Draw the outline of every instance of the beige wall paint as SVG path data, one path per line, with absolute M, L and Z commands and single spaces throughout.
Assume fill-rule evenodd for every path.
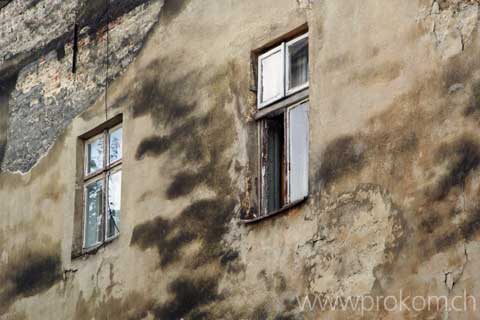
M 0 288 L 0 314 L 7 319 L 167 319 L 204 317 L 210 319 L 297 319 L 356 319 L 362 315 L 354 312 L 300 312 L 295 297 L 306 294 L 349 295 L 399 295 L 401 289 L 411 295 L 453 295 L 466 292 L 480 297 L 476 275 L 478 252 L 478 169 L 480 162 L 478 115 L 479 58 L 478 5 L 475 1 L 443 1 L 438 8 L 429 1 L 302 1 L 280 0 L 248 1 L 189 1 L 164 4 L 164 12 L 139 55 L 120 78 L 110 85 L 108 117 L 123 113 L 124 141 L 121 236 L 91 256 L 71 260 L 75 188 L 79 188 L 75 174 L 78 137 L 106 121 L 103 96 L 72 123 L 38 164 L 27 175 L 0 173 L 0 197 L 2 220 L 0 227 L 0 280 L 7 285 Z M 251 116 L 255 108 L 255 94 L 249 91 L 251 51 L 307 22 L 309 26 L 311 66 L 310 97 L 310 197 L 306 203 L 280 215 L 250 226 L 239 223 L 240 204 L 255 203 L 254 180 L 256 173 L 256 125 Z M 362 316 L 366 318 L 408 319 L 447 316 L 445 311 L 389 313 L 382 309 Z M 440 14 L 453 18 L 450 24 L 464 33 L 463 50 L 457 51 L 453 26 L 442 41 L 435 32 Z M 449 319 L 463 318 L 466 314 L 450 312 Z M 18 286 L 24 279 L 30 286 Z

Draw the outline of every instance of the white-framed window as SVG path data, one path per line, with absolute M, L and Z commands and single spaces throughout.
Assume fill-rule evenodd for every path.
M 262 54 L 258 58 L 258 88 L 257 101 L 258 109 L 265 107 L 285 97 L 308 87 L 309 83 L 309 71 L 308 34 L 306 33 L 287 42 L 283 42 L 276 47 Z
M 266 216 L 305 199 L 308 195 L 308 179 L 309 131 L 309 103 L 307 99 L 284 109 L 282 113 L 261 120 L 259 124 L 261 148 L 260 156 L 261 178 L 261 216 Z
M 120 231 L 121 195 L 122 163 L 122 148 L 123 141 L 122 134 L 123 132 L 121 123 L 90 138 L 84 142 L 84 195 L 83 199 L 84 213 L 84 221 L 83 248 L 87 250 L 98 246 L 117 237 Z
M 308 42 L 308 35 L 305 34 L 286 43 L 286 94 L 293 94 L 309 86 L 309 70 L 308 65 L 309 65 Z

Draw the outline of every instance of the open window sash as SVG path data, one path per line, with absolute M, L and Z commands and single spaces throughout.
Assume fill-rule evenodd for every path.
M 283 42 L 281 45 L 259 56 L 258 61 L 258 84 L 259 88 L 258 97 L 258 109 L 262 108 L 271 103 L 285 96 L 285 65 L 284 61 L 285 57 L 285 47 Z
M 287 157 L 288 201 L 290 203 L 302 200 L 308 196 L 308 161 L 309 151 L 309 131 L 308 102 L 304 102 L 298 105 L 290 107 L 287 111 L 287 121 L 288 135 L 287 139 L 288 149 Z

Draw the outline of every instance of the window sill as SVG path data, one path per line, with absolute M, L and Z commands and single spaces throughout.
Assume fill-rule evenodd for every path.
M 267 116 L 274 116 L 278 114 L 282 113 L 285 108 L 290 106 L 305 99 L 309 97 L 309 89 L 308 87 L 304 89 L 290 95 L 286 97 L 279 101 L 275 102 L 256 111 L 253 117 L 256 121 Z
M 258 222 L 285 212 L 295 207 L 300 205 L 305 202 L 308 198 L 308 196 L 307 196 L 302 199 L 296 201 L 286 205 L 283 207 L 279 209 L 266 214 L 255 218 L 249 219 L 242 219 L 239 221 L 243 224 L 250 224 Z
M 72 254 L 71 258 L 74 259 L 78 259 L 83 257 L 87 257 L 91 255 L 95 255 L 100 249 L 108 245 L 118 239 L 120 235 L 118 233 L 117 235 L 113 237 L 108 239 L 101 243 L 91 247 L 82 249 L 82 251 L 76 254 Z

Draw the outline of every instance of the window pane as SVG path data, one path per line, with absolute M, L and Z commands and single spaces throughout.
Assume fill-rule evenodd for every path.
M 303 199 L 308 195 L 308 166 L 309 132 L 308 109 L 308 104 L 304 103 L 289 110 L 289 126 L 288 130 L 289 142 L 289 177 L 288 181 L 289 185 L 289 199 L 291 202 Z
M 288 62 L 289 69 L 288 71 L 288 89 L 292 89 L 302 85 L 308 82 L 308 38 L 304 38 L 288 46 L 287 50 Z
M 87 155 L 86 172 L 88 174 L 95 172 L 103 168 L 104 154 L 104 140 L 103 136 L 98 137 L 98 138 L 87 143 L 86 148 Z
M 122 158 L 122 128 L 120 127 L 110 132 L 109 139 L 109 163 L 112 163 Z
M 267 213 L 280 209 L 283 205 L 284 176 L 283 172 L 284 172 L 284 129 L 283 114 L 272 119 L 265 120 L 265 135 L 264 139 L 266 144 L 265 149 L 266 154 L 263 158 L 265 162 L 264 165 L 265 169 L 264 182 L 264 204 L 266 212 Z
M 279 51 L 272 54 L 267 53 L 264 57 L 260 57 L 260 68 L 261 66 L 260 74 L 261 98 L 260 102 L 262 103 L 283 96 L 284 92 L 284 51 L 279 49 L 274 49 Z
M 119 231 L 119 227 L 121 207 L 121 171 L 117 171 L 109 176 L 108 181 L 108 191 L 107 214 L 107 237 L 109 238 L 115 236 Z
M 85 241 L 85 247 L 90 247 L 101 242 L 102 238 L 102 204 L 103 184 L 101 180 L 99 180 L 92 183 L 86 187 L 86 204 Z

